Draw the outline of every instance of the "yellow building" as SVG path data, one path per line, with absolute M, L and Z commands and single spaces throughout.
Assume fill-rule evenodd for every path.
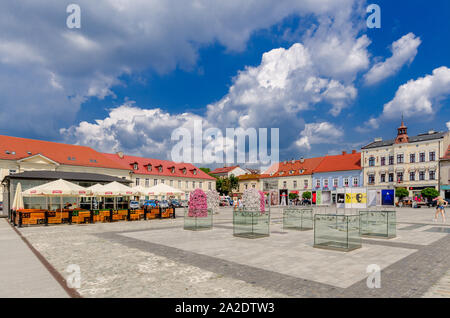
M 437 132 L 433 131 L 415 136 L 408 136 L 407 132 L 407 128 L 402 121 L 395 139 L 383 141 L 381 138 L 377 138 L 371 143 L 363 147 L 361 153 L 361 162 L 363 170 L 364 185 L 369 189 L 393 189 L 401 187 L 409 190 L 409 196 L 413 197 L 420 194 L 421 190 L 430 187 L 438 190 L 439 186 L 439 161 L 448 145 L 448 132 Z

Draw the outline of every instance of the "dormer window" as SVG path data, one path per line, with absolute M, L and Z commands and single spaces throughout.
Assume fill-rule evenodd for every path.
M 163 169 L 162 165 L 158 165 L 160 166 L 157 166 L 159 172 L 162 172 L 163 170 Z
M 138 163 L 134 163 L 133 166 L 133 170 L 138 170 Z
M 175 167 L 171 167 L 171 173 L 175 173 Z
M 194 176 L 195 175 L 197 175 L 197 170 L 195 168 L 193 171 Z
M 187 172 L 186 168 L 183 168 L 182 171 L 183 174 L 186 174 Z
M 149 164 L 147 166 L 147 171 L 150 172 L 152 171 L 152 166 L 153 165 Z

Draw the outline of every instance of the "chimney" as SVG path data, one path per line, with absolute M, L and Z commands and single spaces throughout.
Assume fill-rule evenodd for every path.
M 378 137 L 373 140 L 376 142 L 381 142 L 382 140 L 382 138 L 380 137 Z
M 305 159 L 304 161 L 304 157 L 301 157 L 300 160 L 301 163 L 304 163 Z
M 352 154 L 356 154 L 356 150 L 352 150 Z
M 123 159 L 124 157 L 124 152 L 122 151 L 120 151 L 116 153 L 120 159 Z
M 346 155 L 348 153 L 346 151 L 342 151 L 342 155 Z
M 437 133 L 433 130 L 431 130 L 427 132 L 429 133 L 427 134 L 431 135 Z

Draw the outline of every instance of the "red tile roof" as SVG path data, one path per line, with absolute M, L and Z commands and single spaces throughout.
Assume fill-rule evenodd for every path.
M 355 153 L 330 156 L 323 157 L 323 159 L 319 165 L 314 169 L 314 173 L 327 172 L 340 171 L 357 170 L 361 170 L 361 153 L 355 151 Z
M 210 172 L 212 174 L 221 174 L 230 172 L 236 168 L 240 167 L 238 166 L 229 166 L 231 167 L 226 167 L 218 168 Z
M 450 160 L 450 145 L 449 145 L 445 154 L 443 158 L 442 159 L 446 160 Z
M 279 163 L 278 170 L 274 173 L 266 174 L 262 174 L 260 178 L 270 178 L 292 176 L 310 175 L 314 172 L 316 168 L 322 161 L 324 157 L 318 157 L 314 158 L 303 159 L 303 163 L 301 160 L 283 162 Z M 274 167 L 272 165 L 271 169 Z
M 30 157 L 39 154 L 60 164 L 76 166 L 96 167 L 129 170 L 129 168 L 109 159 L 102 154 L 89 147 L 37 140 L 0 135 L 0 159 L 11 160 L 18 160 Z
M 171 161 L 155 159 L 124 155 L 122 158 L 115 154 L 102 154 L 111 160 L 125 166 L 134 171 L 135 174 L 158 176 L 165 176 L 200 179 L 217 180 L 214 178 L 193 165 L 188 163 L 176 163 Z M 137 170 L 132 169 L 135 162 L 138 165 Z M 151 172 L 148 169 L 148 165 L 152 166 Z M 162 170 L 160 173 L 158 167 L 162 166 Z M 186 169 L 186 174 L 182 173 L 184 168 Z M 195 169 L 197 174 L 193 174 Z M 174 168 L 174 172 L 172 172 L 172 168 Z

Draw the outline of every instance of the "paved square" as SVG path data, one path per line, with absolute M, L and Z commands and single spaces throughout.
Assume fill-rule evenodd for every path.
M 81 267 L 82 285 L 77 291 L 84 297 L 418 297 L 422 296 L 433 297 L 446 297 L 445 287 L 448 281 L 450 257 L 450 236 L 445 232 L 430 232 L 434 227 L 450 228 L 448 224 L 431 223 L 433 209 L 398 209 L 397 239 L 363 239 L 361 249 L 346 253 L 312 248 L 314 231 L 284 231 L 281 223 L 283 210 L 274 208 L 271 217 L 271 237 L 251 240 L 233 237 L 232 214 L 230 209 L 222 209 L 219 214 L 214 216 L 214 230 L 195 232 L 183 230 L 182 211 L 178 211 L 178 219 L 155 220 L 84 225 L 37 227 L 21 228 L 21 232 L 64 277 L 67 265 L 76 264 Z M 381 268 L 382 289 L 369 289 L 366 284 L 366 269 L 369 264 L 378 264 Z M 320 208 L 320 213 L 336 211 L 331 209 Z M 349 214 L 358 211 L 344 211 Z

